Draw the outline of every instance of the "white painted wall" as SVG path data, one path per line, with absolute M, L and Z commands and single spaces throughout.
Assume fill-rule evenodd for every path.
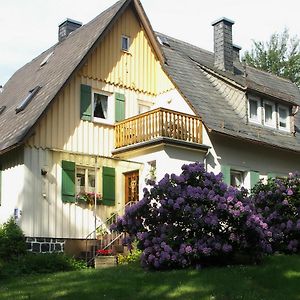
M 1 157 L 2 169 L 2 181 L 1 188 L 2 186 L 1 194 L 0 217 L 0 224 L 6 222 L 9 218 L 14 216 L 15 209 L 18 209 L 18 216 L 20 216 L 20 210 L 22 210 L 22 203 L 24 180 L 23 150 L 21 149 L 11 151 L 9 154 L 6 154 Z

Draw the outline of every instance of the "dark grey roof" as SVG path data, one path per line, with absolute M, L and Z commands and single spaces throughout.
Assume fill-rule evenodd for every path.
M 168 40 L 169 46 L 164 45 L 163 48 L 167 62 L 165 68 L 176 85 L 194 109 L 196 113 L 202 117 L 204 123 L 208 128 L 220 133 L 257 142 L 295 151 L 300 151 L 300 139 L 299 135 L 300 123 L 300 112 L 296 115 L 295 120 L 297 133 L 296 135 L 249 124 L 236 112 L 226 99 L 213 85 L 209 80 L 204 71 L 210 70 L 212 74 L 224 79 L 233 81 L 244 92 L 251 91 L 274 97 L 292 104 L 300 105 L 300 95 L 299 90 L 296 85 L 289 81 L 262 71 L 250 67 L 244 66 L 240 63 L 235 63 L 235 75 L 215 69 L 214 64 L 214 54 L 197 47 L 162 34 L 157 33 L 157 35 Z
M 22 142 L 32 127 L 37 121 L 50 103 L 67 81 L 73 73 L 81 64 L 90 50 L 105 33 L 117 15 L 123 11 L 131 1 L 129 0 L 121 0 L 99 15 L 91 21 L 70 34 L 65 40 L 55 45 L 37 57 L 17 71 L 9 80 L 5 85 L 2 93 L 0 93 L 0 106 L 7 106 L 6 110 L 0 115 L 0 152 L 15 145 Z M 25 110 L 16 114 L 15 110 L 22 100 L 27 96 L 29 91 L 37 86 L 41 86 L 41 88 L 28 105 Z M 49 59 L 48 63 L 41 67 L 40 64 L 52 51 L 54 53 Z
M 213 53 L 167 36 L 161 35 L 168 39 L 170 46 L 162 46 L 167 60 L 166 70 L 170 76 L 197 113 L 202 117 L 206 126 L 218 132 L 296 151 L 300 149 L 299 132 L 295 137 L 290 134 L 262 128 L 241 121 L 241 117 L 234 111 L 227 101 L 214 87 L 208 79 L 203 70 L 207 68 L 218 75 L 233 81 L 243 89 L 262 93 L 292 103 L 300 105 L 299 89 L 289 81 L 249 67 L 243 67 L 240 63 L 235 64 L 235 74 L 229 74 L 215 69 Z M 88 54 L 106 33 L 117 17 L 133 0 L 121 0 L 88 23 L 69 35 L 65 40 L 55 45 L 18 70 L 5 85 L 3 91 L 0 95 L 0 107 L 6 106 L 5 111 L 0 116 L 0 152 L 22 143 L 38 120 L 43 114 L 50 103 L 75 72 L 85 61 Z M 35 86 L 42 86 L 25 109 L 16 114 L 15 109 Z M 39 64 L 52 52 L 48 62 L 42 68 Z M 299 113 L 296 119 L 296 128 L 300 129 Z

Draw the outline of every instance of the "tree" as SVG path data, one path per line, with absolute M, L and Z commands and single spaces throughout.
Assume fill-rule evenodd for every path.
M 270 40 L 266 42 L 258 41 L 253 41 L 254 44 L 251 50 L 245 52 L 244 57 L 246 64 L 288 79 L 295 83 L 300 88 L 300 39 L 296 36 L 290 37 L 289 33 L 286 28 L 282 33 L 275 33 L 271 35 Z

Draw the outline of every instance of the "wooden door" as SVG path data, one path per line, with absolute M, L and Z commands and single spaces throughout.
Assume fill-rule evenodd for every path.
M 127 173 L 125 173 L 125 204 L 127 204 L 129 202 L 135 202 L 139 200 L 139 172 L 138 170 Z

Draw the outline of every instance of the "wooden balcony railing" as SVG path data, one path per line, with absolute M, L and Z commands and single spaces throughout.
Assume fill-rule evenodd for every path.
M 120 122 L 115 125 L 115 148 L 117 149 L 126 146 L 148 141 L 160 137 L 165 137 L 201 144 L 202 142 L 202 122 L 200 118 L 195 116 L 162 108 L 160 108 L 129 118 Z

